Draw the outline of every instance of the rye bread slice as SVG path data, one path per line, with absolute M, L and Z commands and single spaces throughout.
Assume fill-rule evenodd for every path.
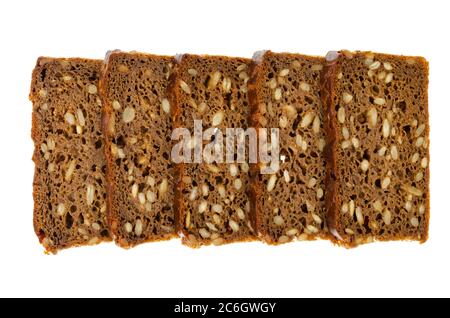
M 330 52 L 327 56 L 327 64 L 322 73 L 322 97 L 329 110 L 325 127 L 328 135 L 326 156 L 330 166 L 327 171 L 327 202 L 328 224 L 338 243 L 349 247 L 375 240 L 415 240 L 426 242 L 428 235 L 429 213 L 429 164 L 428 81 L 428 63 L 424 58 L 392 55 L 367 52 Z
M 249 163 L 216 163 L 203 163 L 181 163 L 177 164 L 177 183 L 176 187 L 177 227 L 183 237 L 183 243 L 191 247 L 212 244 L 218 245 L 233 242 L 254 240 L 248 192 L 249 180 Z M 188 128 L 193 135 L 194 120 L 202 120 L 204 132 L 209 127 L 219 128 L 225 135 L 225 128 L 237 127 L 246 129 L 248 125 L 249 107 L 247 94 L 248 68 L 250 63 L 249 59 L 217 56 L 186 55 L 180 56 L 171 88 L 171 104 L 175 107 L 174 128 Z M 210 143 L 211 139 L 203 142 L 203 146 Z
M 173 166 L 170 160 L 170 136 L 172 127 L 171 112 L 166 92 L 174 61 L 173 57 L 152 55 L 143 53 L 114 51 L 108 53 L 103 64 L 100 88 L 104 106 L 103 111 L 103 126 L 106 143 L 105 149 L 107 166 L 109 221 L 112 233 L 117 244 L 122 247 L 128 248 L 144 242 L 166 240 L 176 236 L 174 224 L 173 193 L 174 193 Z
M 33 105 L 32 122 L 32 136 L 35 146 L 33 157 L 35 168 L 33 187 L 34 207 L 34 228 L 39 240 L 48 252 L 56 253 L 58 250 L 74 246 L 96 244 L 102 241 L 109 241 L 110 237 L 106 217 L 107 212 L 106 201 L 105 159 L 103 151 L 104 141 L 101 129 L 101 102 L 97 92 L 98 80 L 102 61 L 76 58 L 53 58 L 41 57 L 37 61 L 32 77 L 30 96 Z
M 260 165 L 253 170 L 252 193 L 256 218 L 256 227 L 261 239 L 270 244 L 278 244 L 296 240 L 309 240 L 328 237 L 324 200 L 324 189 L 325 163 L 323 152 L 325 141 L 322 127 L 324 111 L 320 97 L 320 75 L 324 62 L 324 58 L 295 54 L 264 51 L 255 53 L 249 90 L 252 111 L 252 126 L 260 128 L 279 128 L 279 138 L 280 160 L 277 172 L 270 174 L 260 174 Z

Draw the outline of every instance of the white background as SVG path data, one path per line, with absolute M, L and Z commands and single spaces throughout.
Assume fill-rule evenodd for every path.
M 62 1 L 0 1 L 0 127 L 1 131 L 0 156 L 0 296 L 83 296 L 214 297 L 385 296 L 450 296 L 450 239 L 449 168 L 450 88 L 450 61 L 448 33 L 450 29 L 448 1 L 312 1 L 232 1 L 79 1 L 71 3 Z M 349 251 L 324 241 L 286 244 L 278 247 L 270 247 L 258 242 L 192 250 L 181 245 L 178 240 L 143 245 L 131 250 L 123 250 L 112 244 L 66 250 L 55 256 L 45 255 L 32 229 L 32 179 L 34 166 L 31 160 L 33 146 L 30 136 L 32 106 L 28 99 L 31 74 L 37 56 L 78 56 L 102 59 L 107 50 L 115 48 L 165 54 L 189 52 L 232 55 L 250 57 L 255 50 L 266 49 L 324 55 L 328 50 L 345 48 L 424 56 L 430 61 L 429 105 L 431 118 L 431 210 L 430 238 L 426 244 L 393 242 L 369 244 Z

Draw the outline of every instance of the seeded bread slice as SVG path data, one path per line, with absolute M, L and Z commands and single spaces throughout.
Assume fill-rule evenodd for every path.
M 81 245 L 88 245 L 110 240 L 106 217 L 105 160 L 103 150 L 104 141 L 101 129 L 101 102 L 97 94 L 98 78 L 102 61 L 75 58 L 71 59 L 41 57 L 37 61 L 32 77 L 30 99 L 33 103 L 32 124 L 32 136 L 35 146 L 33 157 L 35 164 L 35 172 L 33 185 L 34 207 L 34 228 L 39 240 L 48 252 L 56 253 L 60 249 Z
M 250 203 L 247 191 L 249 184 L 249 167 L 247 163 L 227 163 L 221 163 L 181 163 L 177 165 L 176 203 L 177 207 L 177 227 L 183 236 L 183 243 L 192 247 L 211 244 L 219 245 L 225 243 L 253 240 L 252 217 L 250 213 Z M 183 55 L 178 61 L 176 75 L 172 84 L 172 105 L 175 105 L 175 127 L 186 127 L 193 135 L 194 120 L 202 120 L 204 132 L 207 128 L 213 127 L 218 128 L 225 135 L 225 128 L 239 127 L 246 130 L 249 111 L 247 94 L 248 68 L 250 60 L 242 58 L 235 58 L 216 56 Z M 211 140 L 203 141 L 203 146 L 209 144 Z
M 327 173 L 327 198 L 328 224 L 339 243 L 349 247 L 375 240 L 418 240 L 425 243 L 428 236 L 429 212 L 429 135 L 427 91 L 428 83 L 428 64 L 425 58 L 388 55 L 368 52 L 355 52 L 329 52 L 322 77 L 323 85 L 322 98 L 328 109 L 328 120 L 326 126 L 328 141 L 327 159 L 330 164 Z
M 174 224 L 173 193 L 174 193 L 173 166 L 170 160 L 172 122 L 169 103 L 166 92 L 174 61 L 173 57 L 115 51 L 107 54 L 102 71 L 100 87 L 104 105 L 104 132 L 106 140 L 106 146 L 109 219 L 111 230 L 118 245 L 127 248 L 143 242 L 171 239 L 176 236 Z
M 310 240 L 328 236 L 324 206 L 324 190 L 325 160 L 322 152 L 325 144 L 324 133 L 322 128 L 323 116 L 323 109 L 320 97 L 320 74 L 324 62 L 324 58 L 294 54 L 265 51 L 255 53 L 251 80 L 249 86 L 249 93 L 252 110 L 252 123 L 255 128 L 279 128 L 280 161 L 278 166 L 270 164 L 276 172 L 271 174 L 260 174 L 261 162 L 253 172 L 252 193 L 255 202 L 256 226 L 261 239 L 270 244 L 284 243 L 295 239 L 302 240 Z M 269 141 L 272 146 L 274 141 Z

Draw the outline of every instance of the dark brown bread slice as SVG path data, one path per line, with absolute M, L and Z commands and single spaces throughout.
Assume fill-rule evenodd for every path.
M 209 164 L 204 163 L 182 163 L 177 165 L 178 178 L 176 199 L 177 211 L 177 227 L 183 235 L 183 243 L 192 247 L 210 244 L 218 245 L 231 242 L 252 240 L 252 218 L 250 214 L 250 204 L 247 191 L 249 183 L 249 168 L 247 163 L 216 163 Z M 172 86 L 172 103 L 175 107 L 175 127 L 186 127 L 193 135 L 194 119 L 203 120 L 203 130 L 212 127 L 218 127 L 225 136 L 225 127 L 238 127 L 246 129 L 249 109 L 247 94 L 248 68 L 250 60 L 242 58 L 235 58 L 216 56 L 183 55 L 180 59 Z M 202 145 L 209 144 L 205 140 Z
M 174 224 L 173 194 L 174 192 L 173 165 L 170 160 L 172 120 L 166 92 L 174 61 L 173 57 L 152 55 L 139 53 L 128 53 L 115 51 L 108 53 L 103 66 L 100 87 L 104 108 L 104 131 L 106 142 L 109 220 L 112 233 L 118 245 L 128 247 L 145 242 L 169 239 L 176 236 Z
M 30 98 L 33 104 L 32 125 L 32 136 L 35 146 L 33 158 L 35 165 L 35 172 L 33 185 L 34 207 L 34 229 L 40 241 L 48 252 L 56 253 L 60 249 L 81 245 L 88 245 L 110 240 L 106 217 L 105 160 L 103 152 L 104 141 L 101 129 L 101 102 L 97 94 L 97 88 L 101 61 L 75 58 L 69 59 L 40 57 L 32 74 Z
M 429 155 L 428 151 L 429 141 L 428 106 L 427 94 L 428 80 L 428 64 L 425 58 L 388 55 L 368 52 L 355 52 L 329 52 L 322 78 L 322 97 L 327 106 L 329 114 L 326 126 L 328 139 L 327 158 L 330 164 L 327 174 L 327 196 L 328 226 L 340 243 L 348 247 L 375 240 L 392 240 L 407 239 L 425 242 L 428 236 L 429 212 Z
M 252 123 L 254 127 L 269 128 L 279 128 L 279 138 L 280 160 L 278 172 L 271 174 L 261 174 L 258 166 L 253 172 L 252 192 L 255 204 L 256 226 L 260 237 L 269 244 L 276 244 L 288 242 L 294 239 L 309 240 L 328 236 L 324 206 L 324 189 L 325 161 L 322 153 L 325 143 L 323 127 L 323 109 L 320 97 L 320 75 L 324 62 L 323 58 L 295 54 L 264 52 L 257 52 L 254 57 L 254 65 L 249 86 L 249 93 L 252 110 Z

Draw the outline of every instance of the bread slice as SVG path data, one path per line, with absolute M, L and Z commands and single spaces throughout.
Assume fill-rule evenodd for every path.
M 375 240 L 397 240 L 402 239 L 426 241 L 428 236 L 429 210 L 429 134 L 427 93 L 428 79 L 428 63 L 424 58 L 400 56 L 367 52 L 343 52 L 330 52 L 327 56 L 327 64 L 323 72 L 323 86 L 322 97 L 327 106 L 329 115 L 326 124 L 328 142 L 327 159 L 330 163 L 327 175 L 327 197 L 328 225 L 340 244 L 351 246 Z
M 280 161 L 278 167 L 273 167 L 276 172 L 269 174 L 260 174 L 261 162 L 256 168 L 252 185 L 252 194 L 255 204 L 256 226 L 261 239 L 270 244 L 284 243 L 295 239 L 302 240 L 309 240 L 328 236 L 324 206 L 324 189 L 325 163 L 323 152 L 325 142 L 322 124 L 324 115 L 320 95 L 320 75 L 324 62 L 324 58 L 295 54 L 265 51 L 254 54 L 254 65 L 249 86 L 249 93 L 252 110 L 252 123 L 255 128 L 279 128 L 279 141 Z
M 101 103 L 97 91 L 101 61 L 75 58 L 48 58 L 40 57 L 32 74 L 30 98 L 33 104 L 32 123 L 32 136 L 35 146 L 33 157 L 35 164 L 35 172 L 33 185 L 34 207 L 34 228 L 39 240 L 48 252 L 56 253 L 60 249 L 81 245 L 95 244 L 110 239 L 106 216 L 107 212 L 106 201 L 105 162 L 103 150 L 104 141 L 101 129 Z
M 118 245 L 126 248 L 144 242 L 170 239 L 175 236 L 173 198 L 174 191 L 173 166 L 170 160 L 172 122 L 170 108 L 166 92 L 174 61 L 173 57 L 114 51 L 107 54 L 102 71 L 100 86 L 104 107 L 104 130 L 106 145 L 109 219 L 112 233 Z
M 247 162 L 239 163 L 219 163 L 215 161 L 207 164 L 203 159 L 202 163 L 178 163 L 177 168 L 177 191 L 176 195 L 177 217 L 177 226 L 183 237 L 183 243 L 192 247 L 210 244 L 218 245 L 232 242 L 253 240 L 249 197 L 247 191 L 249 184 L 249 167 Z M 179 58 L 176 74 L 172 86 L 172 103 L 175 107 L 174 117 L 175 127 L 188 129 L 193 136 L 194 120 L 202 120 L 204 133 L 207 128 L 216 127 L 225 137 L 225 128 L 240 128 L 247 129 L 247 122 L 249 111 L 247 93 L 248 69 L 250 63 L 249 59 L 214 56 L 183 55 Z M 212 139 L 203 141 L 203 146 L 209 145 Z M 197 147 L 202 148 L 199 141 Z

